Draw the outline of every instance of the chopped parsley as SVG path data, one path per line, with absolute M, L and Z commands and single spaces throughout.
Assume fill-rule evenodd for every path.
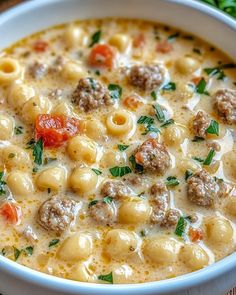
M 111 271 L 109 274 L 103 275 L 99 275 L 98 278 L 100 280 L 108 282 L 108 283 L 113 284 L 113 275 Z
M 118 166 L 116 166 L 109 169 L 109 170 L 112 176 L 117 177 L 121 177 L 132 172 L 130 167 L 126 166 L 122 167 Z
M 204 159 L 203 165 L 210 165 L 211 164 L 216 152 L 215 151 L 214 149 L 211 149 L 208 154 L 205 160 Z
M 37 165 L 42 165 L 43 161 L 43 142 L 42 138 L 39 138 L 39 139 L 34 145 L 33 151 L 34 161 Z
M 193 174 L 194 173 L 190 170 L 186 170 L 185 173 L 185 180 L 186 180 L 192 176 Z
M 158 128 L 152 125 L 147 125 L 145 131 L 141 134 L 144 135 L 145 135 L 149 133 L 150 132 L 159 133 L 160 131 Z
M 100 30 L 96 32 L 92 35 L 91 40 L 91 42 L 89 46 L 90 47 L 91 47 L 95 44 L 99 42 L 101 38 L 101 31 Z
M 122 94 L 122 89 L 119 85 L 115 84 L 109 84 L 108 89 L 110 91 L 110 95 L 112 99 L 120 99 L 120 98 Z
M 2 256 L 5 256 L 6 254 L 6 249 L 4 248 L 2 248 L 1 253 Z
M 6 184 L 6 183 L 3 179 L 4 173 L 2 170 L 0 173 L 0 196 L 3 195 L 7 194 L 6 193 L 6 191 L 4 187 Z
M 207 133 L 210 134 L 214 134 L 218 136 L 219 136 L 219 123 L 217 121 L 213 120 L 211 120 L 211 122 L 209 126 L 206 130 Z
M 20 256 L 22 251 L 17 248 L 13 246 L 14 254 L 14 258 L 16 262 Z
M 192 141 L 193 142 L 201 142 L 205 140 L 203 137 L 195 136 Z
M 162 89 L 163 90 L 169 91 L 173 91 L 176 90 L 176 83 L 172 82 L 169 82 L 169 83 L 163 86 Z
M 176 177 L 172 176 L 169 176 L 165 182 L 166 185 L 169 186 L 175 186 L 179 185 L 180 182 L 179 181 Z
M 96 90 L 96 83 L 95 79 L 94 79 L 90 77 L 88 77 L 88 79 L 93 90 Z
M 100 175 L 102 174 L 102 171 L 99 170 L 94 168 L 91 168 L 91 169 L 95 174 Z
M 159 122 L 163 123 L 164 121 L 165 123 L 165 115 L 160 105 L 158 104 L 154 105 L 153 104 L 154 111 L 155 109 L 155 114 Z
M 142 165 L 138 164 L 135 159 L 135 157 L 136 156 L 132 155 L 129 157 L 129 161 L 130 161 L 132 166 L 135 171 L 139 173 L 143 173 L 143 169 L 144 170 Z
M 187 227 L 187 222 L 185 218 L 181 216 L 178 221 L 177 225 L 175 229 L 175 234 L 180 237 L 182 237 L 185 231 L 186 225 Z
M 202 94 L 209 95 L 209 94 L 206 90 L 207 83 L 205 79 L 203 78 L 201 78 L 201 79 L 198 84 L 197 84 L 195 89 L 197 93 Z
M 169 36 L 168 36 L 167 40 L 170 42 L 174 41 L 176 38 L 180 36 L 180 33 L 178 32 L 173 34 Z
M 24 247 L 23 252 L 28 256 L 32 256 L 34 248 L 33 246 L 29 246 L 25 248 Z
M 192 157 L 193 159 L 201 163 L 205 162 L 203 161 L 205 160 L 199 157 Z
M 120 151 L 125 151 L 129 146 L 130 145 L 126 145 L 118 144 L 117 146 Z
M 175 123 L 173 119 L 170 119 L 166 121 L 161 125 L 160 126 L 160 127 L 165 128 L 170 125 Z
M 23 126 L 16 126 L 14 129 L 15 136 L 16 135 L 24 134 L 23 133 L 23 128 L 24 130 Z
M 35 144 L 35 140 L 32 138 L 31 140 L 27 142 L 26 147 L 26 149 L 33 149 Z
M 223 70 L 226 69 L 231 69 L 236 68 L 236 64 L 232 63 L 228 63 L 230 64 L 221 64 L 215 67 L 211 68 L 205 68 L 204 71 L 207 75 L 212 76 L 216 76 L 218 80 L 223 80 L 226 76 Z
M 60 241 L 59 239 L 52 239 L 49 243 L 48 247 L 51 248 L 57 245 Z
M 93 200 L 88 204 L 88 208 L 92 207 L 92 206 L 97 204 L 98 202 L 98 200 Z
M 108 196 L 107 196 L 103 198 L 103 202 L 107 204 L 111 204 L 113 202 L 113 198 Z
M 156 101 L 157 99 L 157 95 L 156 91 L 152 91 L 151 93 L 151 97 L 154 98 L 152 99 Z

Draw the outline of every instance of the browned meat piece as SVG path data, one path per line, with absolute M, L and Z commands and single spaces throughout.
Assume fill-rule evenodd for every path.
M 37 221 L 43 228 L 60 233 L 64 231 L 70 224 L 74 219 L 75 217 L 76 206 L 76 202 L 75 201 L 70 199 L 64 198 L 53 197 L 44 202 L 40 207 L 38 212 Z
M 203 111 L 198 111 L 198 112 L 194 118 L 193 123 L 193 129 L 194 135 L 200 137 L 205 138 L 207 134 L 207 132 L 206 131 L 209 126 L 211 122 L 211 120 L 207 113 L 206 113 Z
M 162 222 L 165 215 L 165 213 L 168 207 L 169 201 L 169 196 L 167 188 L 163 183 L 159 182 L 152 186 L 150 190 L 151 196 L 151 201 L 153 209 L 153 213 L 152 214 L 151 219 L 153 223 L 160 223 Z
M 219 115 L 226 123 L 231 124 L 235 124 L 236 122 L 236 90 L 226 89 L 220 89 L 222 90 L 218 90 L 214 95 L 215 103 L 215 107 L 218 112 Z
M 170 166 L 170 157 L 168 152 L 166 148 L 163 144 L 159 143 L 154 139 L 148 139 L 140 146 L 138 148 L 135 154 L 135 159 L 137 164 L 143 166 L 144 170 L 155 173 L 158 175 L 164 175 L 167 170 Z
M 218 186 L 214 179 L 210 175 L 207 171 L 203 170 L 200 170 L 202 171 L 196 173 L 187 180 L 187 195 L 189 200 L 194 203 L 200 206 L 203 206 L 208 207 L 212 206 L 214 202 L 217 195 L 218 190 Z
M 151 91 L 152 90 L 158 86 L 163 82 L 163 71 L 159 65 L 155 64 L 156 65 L 135 65 L 131 67 L 130 71 L 130 75 L 129 77 L 131 85 L 138 87 L 143 90 L 147 91 Z
M 166 213 L 164 218 L 161 223 L 161 226 L 165 227 L 169 227 L 176 226 L 178 222 L 180 216 L 180 212 L 177 210 L 173 209 L 169 209 Z
M 103 185 L 101 189 L 101 193 L 103 197 L 108 196 L 117 199 L 126 197 L 132 194 L 132 192 L 130 188 L 122 182 L 120 181 L 106 181 Z
M 108 203 L 101 200 L 98 201 L 98 202 L 94 204 L 89 207 L 89 214 L 92 219 L 96 222 L 100 224 L 106 225 L 110 225 L 116 222 L 117 216 L 117 212 L 115 204 L 112 201 Z
M 31 76 L 35 79 L 39 80 L 39 79 L 43 78 L 44 75 L 46 75 L 48 70 L 48 66 L 46 64 L 40 63 L 37 61 L 35 62 L 30 66 L 28 70 L 30 75 Z
M 94 79 L 92 78 L 84 78 L 80 79 L 78 84 L 75 90 L 72 95 L 72 102 L 76 104 L 79 108 L 86 112 L 96 109 L 102 106 L 107 106 L 112 105 L 114 101 L 112 99 L 107 88 Z

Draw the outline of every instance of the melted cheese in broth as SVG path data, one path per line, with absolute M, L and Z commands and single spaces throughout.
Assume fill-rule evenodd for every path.
M 235 144 L 236 104 L 236 73 L 235 64 L 221 52 L 196 37 L 169 27 L 144 21 L 107 19 L 103 20 L 87 20 L 52 28 L 25 39 L 0 53 L 0 153 L 1 167 L 0 226 L 1 230 L 0 249 L 3 255 L 21 264 L 48 274 L 80 281 L 102 283 L 139 283 L 171 278 L 198 270 L 234 252 L 236 239 L 236 195 L 235 190 L 236 168 Z M 62 121 L 67 123 L 63 130 L 58 128 Z

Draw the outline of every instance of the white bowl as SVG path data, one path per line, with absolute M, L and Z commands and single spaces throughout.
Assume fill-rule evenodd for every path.
M 236 22 L 231 18 L 210 7 L 195 1 L 189 0 L 95 0 L 33 0 L 25 3 L 0 15 L 0 47 L 3 48 L 24 37 L 34 32 L 39 31 L 50 26 L 78 19 L 110 17 L 139 18 L 165 23 L 201 37 L 222 50 L 236 61 Z M 0 256 L 0 291 L 5 295 L 43 295 L 79 294 L 83 295 L 120 295 L 124 294 L 135 295 L 156 295 L 161 294 L 190 295 L 220 295 L 236 285 L 236 252 L 222 260 L 202 270 L 175 278 L 162 281 L 141 284 L 125 285 L 102 285 L 76 282 L 58 278 L 27 268 Z

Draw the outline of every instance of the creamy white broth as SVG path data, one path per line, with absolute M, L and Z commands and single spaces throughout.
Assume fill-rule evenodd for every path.
M 24 39 L 1 53 L 0 61 L 9 58 L 18 61 L 21 71 L 15 78 L 8 81 L 0 76 L 0 123 L 4 114 L 9 120 L 5 125 L 0 124 L 1 149 L 1 169 L 4 173 L 3 191 L 1 197 L 1 209 L 7 202 L 22 209 L 18 222 L 10 220 L 4 213 L 0 214 L 1 235 L 0 240 L 0 249 L 5 256 L 31 268 L 57 276 L 74 280 L 101 283 L 139 283 L 175 277 L 200 269 L 234 252 L 236 239 L 235 152 L 235 121 L 230 125 L 214 105 L 216 92 L 222 89 L 236 90 L 236 69 L 232 67 L 233 62 L 219 50 L 193 36 L 165 26 L 144 21 L 107 19 L 103 20 L 87 20 L 52 28 Z M 43 165 L 36 164 L 32 148 L 26 148 L 29 141 L 35 137 L 35 120 L 34 111 L 28 101 L 39 97 L 33 106 L 40 105 L 38 114 L 65 115 L 79 122 L 79 130 L 58 147 L 43 147 Z M 73 217 L 63 229 L 55 230 L 55 225 L 38 222 L 39 210 L 43 203 L 53 197 L 75 201 L 75 208 L 69 210 Z M 92 78 L 103 86 L 107 95 L 107 102 L 97 107 L 89 105 L 74 94 L 80 79 Z M 151 138 L 152 150 L 164 148 L 162 156 L 167 155 L 158 169 L 149 162 L 142 173 L 136 172 L 129 158 L 138 153 L 142 144 Z M 162 79 L 153 88 L 143 89 L 131 82 L 130 74 L 133 65 L 146 66 L 157 64 Z M 206 172 L 216 190 L 212 203 L 205 206 L 204 201 L 210 202 L 204 194 L 199 202 L 187 193 L 192 179 L 202 170 Z M 192 122 L 201 109 L 219 124 L 219 135 L 206 133 L 203 140 L 193 141 L 196 135 Z M 114 54 L 112 68 L 88 65 L 89 55 L 98 44 L 108 44 Z M 160 220 L 155 219 L 158 195 L 153 196 L 150 192 L 152 186 L 160 183 L 165 186 L 166 182 L 170 184 L 165 188 L 167 195 L 166 207 Z M 102 193 L 104 185 L 108 180 L 117 182 L 121 180 L 128 191 L 122 196 L 111 197 Z M 230 67 L 209 75 L 203 69 L 217 67 L 219 63 Z M 22 82 L 30 93 L 29 98 L 16 97 Z M 147 132 L 148 125 L 137 123 L 141 116 L 152 118 L 151 131 Z M 8 149 L 12 144 L 23 149 L 24 157 L 17 160 L 17 152 Z M 161 123 L 152 105 L 159 105 L 165 117 Z M 126 131 L 113 130 L 109 121 L 121 126 L 128 121 Z M 111 244 L 121 232 L 127 238 L 126 243 Z M 203 165 L 212 148 L 215 152 L 210 165 Z M 115 170 L 116 175 L 122 171 L 127 174 L 121 177 L 113 177 L 110 168 L 123 167 Z M 73 242 L 75 236 L 86 244 L 84 248 Z M 43 178 L 42 171 L 55 167 L 59 170 L 53 170 Z M 166 218 L 170 209 L 174 210 L 174 220 Z M 206 85 L 202 91 L 197 89 L 202 78 Z M 120 98 L 114 98 L 110 84 L 115 84 L 115 94 Z M 126 98 L 131 96 L 135 98 L 128 107 Z M 121 115 L 110 116 L 113 111 L 121 111 Z M 193 174 L 186 180 L 186 170 Z M 101 37 L 96 39 L 95 32 L 101 32 Z M 221 190 L 222 183 L 227 185 L 227 190 Z M 40 39 L 39 48 L 35 51 L 35 45 Z M 36 61 L 39 72 L 32 67 Z M 134 210 L 133 202 L 141 205 Z M 26 228 L 33 232 L 25 235 Z M 98 42 L 90 46 L 93 38 Z M 86 183 L 85 174 L 91 179 Z M 18 171 L 17 176 L 10 174 Z M 28 179 L 28 185 L 22 185 Z M 81 148 L 84 140 L 86 146 Z M 55 176 L 57 180 L 49 181 Z M 10 70 L 3 68 L 6 73 Z

